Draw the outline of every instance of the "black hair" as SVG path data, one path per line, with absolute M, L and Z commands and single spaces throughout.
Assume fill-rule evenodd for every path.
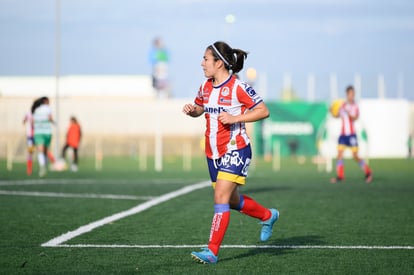
M 347 93 L 351 90 L 355 92 L 354 87 L 352 85 L 348 85 L 346 88 L 346 93 Z
M 234 49 L 230 47 L 226 42 L 218 41 L 207 47 L 207 49 L 211 50 L 215 60 L 222 60 L 224 64 L 226 69 L 230 71 L 230 69 L 233 73 L 237 73 L 242 70 L 244 65 L 244 61 L 247 57 L 248 53 L 240 49 Z
M 48 97 L 41 97 L 37 99 L 33 102 L 33 103 L 31 107 L 31 113 L 33 114 L 37 108 L 46 102 L 50 100 L 49 99 Z

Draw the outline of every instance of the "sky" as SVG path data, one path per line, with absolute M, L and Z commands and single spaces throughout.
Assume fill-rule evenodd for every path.
M 361 75 L 361 97 L 377 97 L 377 75 L 383 74 L 387 97 L 393 98 L 402 97 L 414 100 L 414 1 L 410 0 L 255 0 L 96 0 L 60 0 L 61 21 L 60 26 L 61 40 L 60 75 L 103 75 L 112 74 L 121 75 L 150 74 L 151 70 L 148 55 L 153 37 L 161 37 L 170 52 L 170 73 L 175 97 L 194 97 L 204 77 L 200 65 L 205 48 L 213 42 L 221 40 L 228 42 L 233 48 L 240 48 L 249 52 L 244 68 L 256 68 L 259 76 L 256 89 L 271 99 L 280 99 L 284 75 L 290 75 L 293 88 L 299 97 L 306 98 L 308 74 L 312 73 L 315 77 L 316 99 L 323 100 L 329 97 L 329 76 L 334 73 L 337 77 L 339 93 L 343 92 L 346 86 L 353 83 L 355 74 Z M 0 75 L 55 75 L 56 23 L 56 0 L 0 0 Z M 235 21 L 229 24 L 225 19 L 228 14 L 234 15 Z

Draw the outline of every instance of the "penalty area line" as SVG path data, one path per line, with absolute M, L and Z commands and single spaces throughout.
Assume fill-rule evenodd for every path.
M 70 231 L 48 241 L 40 245 L 43 247 L 54 247 L 58 246 L 67 241 L 107 224 L 121 219 L 141 212 L 159 204 L 183 195 L 187 194 L 196 190 L 204 188 L 211 185 L 211 181 L 202 182 L 184 187 L 177 190 L 160 196 L 138 205 L 132 208 L 112 215 L 80 227 L 76 230 Z
M 234 249 L 320 249 L 343 250 L 413 250 L 414 246 L 404 246 L 392 245 L 388 246 L 368 245 L 222 245 L 221 248 Z M 107 244 L 109 245 L 101 244 L 103 245 L 95 244 L 59 244 L 54 247 L 73 248 L 127 248 L 150 249 L 162 249 L 166 248 L 171 249 L 196 248 L 204 247 L 207 245 L 135 245 Z

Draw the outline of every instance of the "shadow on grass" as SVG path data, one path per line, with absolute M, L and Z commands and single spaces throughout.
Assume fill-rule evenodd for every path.
M 327 243 L 322 240 L 322 237 L 317 235 L 311 235 L 307 236 L 300 236 L 282 239 L 277 239 L 273 241 L 264 243 L 260 243 L 257 245 L 278 246 L 285 246 L 308 245 L 322 245 Z M 251 249 L 244 253 L 230 258 L 224 258 L 220 259 L 220 262 L 224 261 L 228 261 L 250 257 L 257 255 L 270 254 L 268 255 L 276 256 L 285 254 L 290 253 L 294 253 L 295 249 L 290 248 L 286 247 L 286 248 L 281 247 L 279 248 L 257 248 Z
M 255 188 L 245 187 L 241 189 L 241 193 L 247 193 L 245 194 L 256 193 L 262 193 L 274 191 L 283 191 L 292 190 L 292 187 L 284 186 L 269 186 L 267 187 L 259 187 Z

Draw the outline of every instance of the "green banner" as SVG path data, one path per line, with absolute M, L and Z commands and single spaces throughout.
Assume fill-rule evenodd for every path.
M 320 127 L 322 127 L 327 115 L 328 108 L 326 103 L 317 103 L 295 102 L 291 103 L 273 102 L 267 102 L 267 106 L 270 112 L 270 117 L 255 124 L 254 128 L 255 138 L 254 144 L 257 155 L 268 155 L 272 154 L 274 150 L 279 150 L 281 156 L 298 155 L 310 156 L 317 154 L 317 135 Z

